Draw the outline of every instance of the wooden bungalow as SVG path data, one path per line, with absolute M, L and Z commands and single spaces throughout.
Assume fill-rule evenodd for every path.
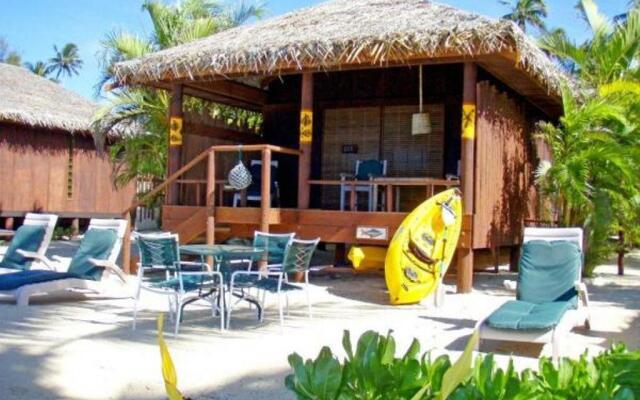
M 97 105 L 49 80 L 38 76 L 23 68 L 0 63 L 0 218 L 4 219 L 5 227 L 12 228 L 15 218 L 19 218 L 28 212 L 45 212 L 58 214 L 61 218 L 72 219 L 76 228 L 81 218 L 121 216 L 122 210 L 132 203 L 135 192 L 134 184 L 117 191 L 112 184 L 112 168 L 107 155 L 97 151 L 90 130 L 92 117 L 97 109 Z
M 209 243 L 233 236 L 250 236 L 253 230 L 295 231 L 302 237 L 320 236 L 325 243 L 336 243 L 339 250 L 346 244 L 386 244 L 411 208 L 436 191 L 459 184 L 464 200 L 463 234 L 460 241 L 457 272 L 458 290 L 465 292 L 471 289 L 474 264 L 486 253 L 499 254 L 500 249 L 517 248 L 525 219 L 536 217 L 536 195 L 532 176 L 538 160 L 548 154 L 531 137 L 537 120 L 555 120 L 562 112 L 560 90 L 564 77 L 551 60 L 515 25 L 424 0 L 336 0 L 238 28 L 117 65 L 117 84 L 150 87 L 171 91 L 169 179 L 157 189 L 167 191 L 163 215 L 163 228 L 178 232 L 185 242 L 206 234 Z M 339 210 L 340 173 L 353 172 L 357 160 L 386 160 L 387 176 L 374 182 L 380 196 L 376 209 L 356 208 L 359 201 L 351 185 L 348 210 Z M 279 168 L 262 168 L 260 203 L 234 207 L 224 185 L 241 143 L 246 164 L 252 159 L 261 160 L 264 167 L 277 159 Z M 259 133 L 243 131 L 188 112 L 182 99 L 193 97 L 258 113 L 264 118 Z M 430 134 L 412 135 L 412 115 L 417 112 L 421 91 L 430 120 Z M 272 179 L 279 183 L 279 202 L 273 202 Z

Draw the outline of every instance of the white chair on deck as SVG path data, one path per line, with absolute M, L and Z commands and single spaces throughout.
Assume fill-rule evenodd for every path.
M 344 173 L 340 174 L 341 185 L 340 188 L 340 210 L 345 211 L 345 197 L 355 190 L 356 198 L 356 211 L 357 209 L 357 193 L 362 192 L 367 193 L 368 199 L 368 211 L 374 211 L 377 206 L 377 199 L 375 198 L 376 190 L 372 180 L 377 177 L 383 177 L 387 175 L 387 160 L 357 160 L 355 168 L 355 174 L 350 174 Z

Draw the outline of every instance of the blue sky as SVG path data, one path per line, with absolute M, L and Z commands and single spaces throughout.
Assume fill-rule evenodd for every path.
M 79 76 L 64 80 L 62 84 L 66 87 L 88 97 L 94 95 L 94 86 L 99 78 L 98 54 L 100 50 L 100 41 L 108 33 L 114 31 L 126 31 L 135 32 L 141 35 L 148 35 L 150 30 L 149 22 L 141 9 L 142 0 L 2 0 L 2 13 L 0 13 L 0 33 L 21 55 L 24 61 L 46 60 L 53 55 L 53 44 L 60 46 L 68 42 L 75 42 L 79 47 L 80 53 L 85 63 Z M 583 39 L 588 33 L 584 23 L 580 20 L 574 8 L 576 0 L 547 0 L 549 11 L 548 26 L 563 26 L 571 36 L 577 40 Z M 439 0 L 439 2 L 490 16 L 498 17 L 504 14 L 506 9 L 496 0 Z M 319 0 L 271 0 L 266 3 L 270 15 L 278 15 L 297 8 L 317 4 Z M 607 15 L 619 14 L 625 10 L 627 0 L 601 0 L 597 3 Z

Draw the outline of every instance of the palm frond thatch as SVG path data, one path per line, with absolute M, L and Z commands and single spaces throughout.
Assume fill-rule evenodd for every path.
M 336 69 L 349 65 L 381 65 L 406 61 L 419 58 L 435 58 L 447 56 L 471 56 L 488 55 L 508 51 L 518 54 L 520 67 L 552 93 L 559 95 L 564 77 L 562 72 L 517 25 L 510 21 L 492 19 L 426 0 L 335 0 L 249 25 L 245 25 L 216 34 L 204 39 L 154 53 L 138 59 L 117 64 L 114 71 L 120 84 L 149 84 L 157 81 L 201 78 L 235 75 L 272 75 L 303 69 Z
M 40 128 L 55 129 L 76 133 L 89 134 L 93 114 L 97 111 L 97 105 L 81 96 L 64 88 L 60 85 L 37 75 L 21 67 L 0 63 L 0 122 L 6 122 Z

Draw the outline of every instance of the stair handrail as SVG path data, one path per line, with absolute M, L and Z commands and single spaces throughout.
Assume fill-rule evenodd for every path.
M 184 174 L 196 165 L 204 160 L 213 149 L 213 145 L 211 148 L 208 148 L 189 162 L 179 169 L 160 184 L 152 190 L 134 201 L 129 207 L 122 212 L 123 216 L 130 213 L 138 207 L 145 204 L 150 199 L 160 193 Z

